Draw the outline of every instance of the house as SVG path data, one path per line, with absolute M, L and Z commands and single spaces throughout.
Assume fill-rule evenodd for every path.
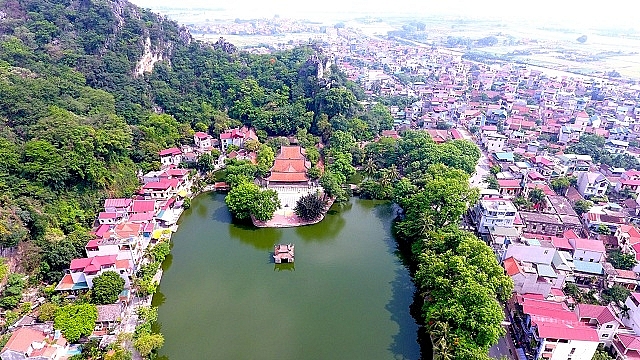
M 521 211 L 519 214 L 525 225 L 524 230 L 526 233 L 539 234 L 551 236 L 559 236 L 566 230 L 563 222 L 557 214 L 551 214 L 535 212 L 527 212 Z
M 492 131 L 483 132 L 481 138 L 483 146 L 484 145 L 488 152 L 503 152 L 504 148 L 507 138 L 506 136 Z
M 104 204 L 104 212 L 114 212 L 120 214 L 126 214 L 129 210 L 133 199 L 125 198 L 120 198 L 116 199 L 105 199 Z
M 240 148 L 244 147 L 244 142 L 249 139 L 254 140 L 259 140 L 253 128 L 249 128 L 245 126 L 241 128 L 236 128 L 228 130 L 220 134 L 220 144 L 223 152 L 225 152 L 227 147 L 230 145 L 234 145 Z
M 171 166 L 178 166 L 182 161 L 182 151 L 178 148 L 174 147 L 172 148 L 166 149 L 159 152 L 161 164 L 163 168 Z
M 60 283 L 56 286 L 55 290 L 60 291 L 67 291 L 86 290 L 92 288 L 93 284 L 93 279 L 98 276 L 107 271 L 113 271 L 119 274 L 125 281 L 125 288 L 129 288 L 130 283 L 133 272 L 133 265 L 130 259 L 117 260 L 117 255 L 109 255 L 105 256 L 99 256 L 88 258 L 81 258 L 72 260 L 69 268 Z
M 579 321 L 593 328 L 597 331 L 600 342 L 607 346 L 609 346 L 613 340 L 614 336 L 618 331 L 619 328 L 624 327 L 624 325 L 620 319 L 615 315 L 615 313 L 610 306 L 606 306 L 586 304 L 578 304 L 575 309 Z
M 485 234 L 489 233 L 490 227 L 497 226 L 513 228 L 517 210 L 511 201 L 500 198 L 486 198 L 480 200 L 476 206 L 472 210 L 474 221 L 477 226 L 478 232 Z
M 203 132 L 196 132 L 194 135 L 194 143 L 197 148 L 202 152 L 210 151 L 213 147 L 212 141 L 213 139 L 211 136 Z
M 522 189 L 521 181 L 517 179 L 498 179 L 499 191 L 500 196 L 506 196 L 515 197 L 519 195 Z
M 157 202 L 154 200 L 134 200 L 132 204 L 131 211 L 132 214 L 139 213 L 144 213 L 152 211 L 156 211 L 156 206 Z
M 514 291 L 519 294 L 537 294 L 546 297 L 552 292 L 552 289 L 562 289 L 565 281 L 565 275 L 557 273 L 551 264 L 551 260 L 548 264 L 523 261 L 519 260 L 513 256 L 510 256 L 503 261 L 506 274 L 511 277 L 514 284 Z M 543 248 L 535 247 L 536 251 Z
M 524 347 L 524 356 L 529 360 L 539 359 L 564 360 L 570 359 L 575 360 L 591 360 L 596 351 L 600 341 L 597 331 L 587 324 L 580 322 L 577 315 L 569 309 L 565 303 L 544 300 L 538 296 L 527 294 L 523 295 L 516 295 L 514 300 L 510 301 L 507 307 L 508 314 L 511 321 L 515 340 Z
M 605 144 L 605 145 L 604 149 L 608 151 L 612 154 L 625 154 L 629 146 L 629 142 L 620 140 L 615 140 L 609 139 Z
M 97 317 L 94 329 L 93 336 L 101 336 L 113 333 L 113 331 L 117 325 L 124 315 L 124 306 L 121 302 L 117 304 L 97 305 L 98 318 Z
M 616 356 L 616 360 L 635 360 L 640 359 L 640 336 L 629 334 L 625 334 L 621 333 L 615 335 L 612 343 Z
M 630 270 L 615 269 L 613 265 L 607 262 L 603 266 L 605 272 L 606 278 L 605 277 L 607 287 L 610 287 L 614 285 L 618 285 L 623 287 L 631 291 L 635 291 L 638 285 L 638 278 L 635 272 Z
M 106 224 L 107 225 L 114 225 L 119 222 L 123 220 L 123 215 L 122 213 L 112 212 L 100 212 L 98 215 L 97 219 L 99 224 L 102 225 Z
M 621 319 L 625 326 L 631 328 L 636 334 L 640 333 L 640 293 L 632 292 L 629 297 L 626 298 L 625 304 L 629 309 L 627 313 L 628 316 L 623 316 Z
M 175 195 L 178 191 L 179 179 L 172 179 L 170 180 L 163 180 L 156 182 L 149 182 L 143 186 L 142 190 L 146 198 L 157 199 L 162 199 L 166 200 Z
M 592 286 L 602 285 L 604 278 L 604 270 L 602 264 L 593 262 L 588 262 L 577 260 L 573 260 L 574 268 L 574 272 L 573 272 L 575 283 L 579 285 Z
M 570 238 L 568 240 L 571 245 L 573 249 L 573 258 L 574 260 L 599 263 L 604 257 L 605 251 L 605 246 L 601 241 L 597 240 L 586 239 L 580 238 Z
M 589 171 L 585 172 L 579 172 L 577 178 L 577 189 L 580 194 L 584 197 L 598 196 L 602 196 L 606 194 L 607 189 L 609 182 L 605 176 L 598 172 L 594 172 Z
M 0 359 L 5 360 L 21 360 L 25 359 L 44 360 L 49 360 L 66 359 L 69 346 L 67 341 L 59 330 L 52 331 L 50 328 L 46 331 L 36 326 L 29 326 L 16 329 L 0 352 Z

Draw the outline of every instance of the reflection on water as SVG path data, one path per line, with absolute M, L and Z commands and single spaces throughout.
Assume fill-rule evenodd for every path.
M 194 199 L 190 213 L 185 213 L 178 232 L 174 234 L 172 254 L 163 267 L 166 271 L 153 304 L 159 306 L 159 324 L 165 337 L 165 344 L 157 358 L 166 360 L 219 359 L 419 359 L 420 350 L 416 340 L 418 329 L 408 310 L 415 292 L 410 277 L 395 255 L 395 244 L 389 232 L 393 211 L 387 203 L 355 200 L 342 206 L 335 206 L 320 224 L 290 229 L 260 229 L 233 223 L 221 195 L 207 194 Z M 272 263 L 273 246 L 277 243 L 294 243 L 296 247 L 296 262 L 289 264 Z

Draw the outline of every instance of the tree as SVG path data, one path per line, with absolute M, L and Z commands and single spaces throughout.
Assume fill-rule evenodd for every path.
M 197 165 L 196 165 L 198 169 L 204 172 L 208 172 L 213 170 L 215 169 L 214 164 L 215 159 L 214 159 L 212 155 L 208 153 L 201 154 L 197 161 Z
M 167 256 L 169 255 L 170 251 L 170 244 L 166 241 L 160 241 L 155 245 L 151 248 L 150 252 L 151 258 L 152 256 L 153 261 L 157 262 L 162 263 Z
M 324 195 L 328 197 L 335 197 L 337 202 L 348 200 L 347 195 L 345 191 L 342 187 L 342 185 L 346 180 L 343 174 L 335 174 L 330 171 L 325 171 L 323 175 L 320 178 L 320 184 L 324 191 Z
M 376 175 L 377 171 L 378 170 L 374 160 L 371 158 L 367 158 L 367 159 L 363 166 L 362 170 L 366 177 L 370 179 L 374 177 Z
M 573 208 L 579 216 L 589 211 L 593 204 L 591 201 L 587 200 L 579 199 L 581 200 L 576 201 L 573 207 Z
M 397 225 L 401 235 L 407 238 L 413 238 L 420 237 L 425 230 L 443 228 L 450 224 L 457 224 L 469 205 L 475 203 L 478 197 L 478 190 L 469 186 L 468 175 L 461 170 L 449 168 L 444 165 L 431 165 L 428 170 L 426 181 L 421 190 L 407 199 L 397 199 L 396 201 L 405 210 L 405 219 Z
M 564 194 L 569 187 L 570 185 L 570 181 L 568 177 L 560 177 L 551 181 L 551 186 L 555 192 L 561 195 L 565 195 Z
M 602 291 L 601 297 L 607 304 L 611 302 L 615 302 L 620 303 L 624 302 L 630 294 L 631 292 L 623 286 L 617 285 L 613 285 L 613 286 Z
M 144 357 L 146 357 L 151 354 L 151 352 L 158 349 L 162 347 L 164 343 L 164 337 L 160 334 L 144 334 L 134 340 L 134 346 L 137 351 Z
M 314 194 L 310 193 L 302 197 L 298 200 L 294 209 L 295 214 L 305 221 L 312 221 L 316 220 L 321 217 L 324 212 L 326 205 L 324 201 Z
M 602 350 L 597 350 L 594 354 L 591 360 L 615 360 L 615 358 L 611 357 L 606 351 Z
M 259 221 L 267 221 L 272 219 L 273 215 L 281 206 L 277 191 L 270 189 L 266 190 L 262 190 L 258 192 L 255 202 L 251 210 L 251 214 Z
M 98 314 L 96 306 L 92 304 L 83 303 L 81 304 L 68 304 L 58 309 L 55 314 L 54 327 L 62 332 L 66 339 L 71 343 L 77 342 L 81 337 L 90 335 L 94 329 Z
M 12 273 L 8 276 L 6 285 L 2 293 L 2 297 L 0 300 L 0 307 L 7 309 L 13 309 L 17 307 L 20 302 L 22 298 L 22 293 L 26 284 L 25 276 L 21 274 L 16 273 Z
M 541 211 L 545 209 L 546 203 L 546 194 L 542 191 L 544 190 L 537 188 L 533 188 L 529 193 L 527 198 L 533 205 L 534 209 L 538 210 L 536 211 Z
M 240 182 L 237 186 L 234 186 L 226 197 L 225 202 L 231 212 L 237 219 L 244 220 L 248 219 L 253 215 L 257 220 L 266 221 L 272 218 L 274 213 L 281 205 L 277 193 L 273 190 L 262 190 L 254 183 L 245 180 Z
M 610 235 L 611 233 L 611 231 L 608 226 L 607 226 L 603 224 L 600 224 L 596 227 L 595 232 L 601 235 Z
M 608 260 L 616 269 L 631 270 L 637 263 L 634 254 L 629 254 L 623 253 L 619 250 L 614 250 L 610 252 L 609 251 L 608 255 Z
M 59 307 L 57 305 L 53 303 L 48 302 L 39 306 L 38 311 L 38 320 L 42 322 L 53 321 L 55 317 L 55 314 Z
M 106 304 L 112 304 L 118 301 L 119 294 L 124 290 L 125 280 L 117 273 L 113 271 L 107 271 L 93 279 L 93 285 L 91 293 L 92 295 L 92 302 L 99 305 Z

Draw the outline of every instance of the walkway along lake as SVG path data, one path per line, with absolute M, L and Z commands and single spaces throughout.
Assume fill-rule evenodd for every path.
M 390 204 L 354 199 L 347 205 L 333 207 L 321 224 L 285 229 L 258 229 L 232 224 L 222 194 L 206 193 L 195 198 L 190 209 L 183 214 L 178 232 L 172 237 L 173 250 L 163 265 L 165 272 L 158 292 L 153 299 L 154 306 L 159 306 L 158 327 L 165 337 L 165 345 L 160 351 L 159 360 L 243 359 L 420 359 L 420 350 L 417 341 L 418 327 L 409 312 L 414 290 L 410 276 L 394 253 L 395 243 L 390 234 L 390 226 L 393 216 Z M 294 243 L 296 248 L 295 264 L 274 265 L 271 252 L 275 243 Z

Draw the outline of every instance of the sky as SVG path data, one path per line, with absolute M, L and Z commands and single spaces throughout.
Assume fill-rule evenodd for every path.
M 563 24 L 570 27 L 603 26 L 629 27 L 640 28 L 640 21 L 635 19 L 640 9 L 640 2 L 621 0 L 596 1 L 592 0 L 531 0 L 527 1 L 507 0 L 370 0 L 325 0 L 321 1 L 295 0 L 179 0 L 131 0 L 135 4 L 153 9 L 161 6 L 166 7 L 224 9 L 224 18 L 269 18 L 277 14 L 282 17 L 295 18 L 306 18 L 312 20 L 361 16 L 366 14 L 372 16 L 397 15 L 408 14 L 417 16 L 424 15 L 441 15 L 477 18 L 488 18 L 519 19 L 545 23 Z

